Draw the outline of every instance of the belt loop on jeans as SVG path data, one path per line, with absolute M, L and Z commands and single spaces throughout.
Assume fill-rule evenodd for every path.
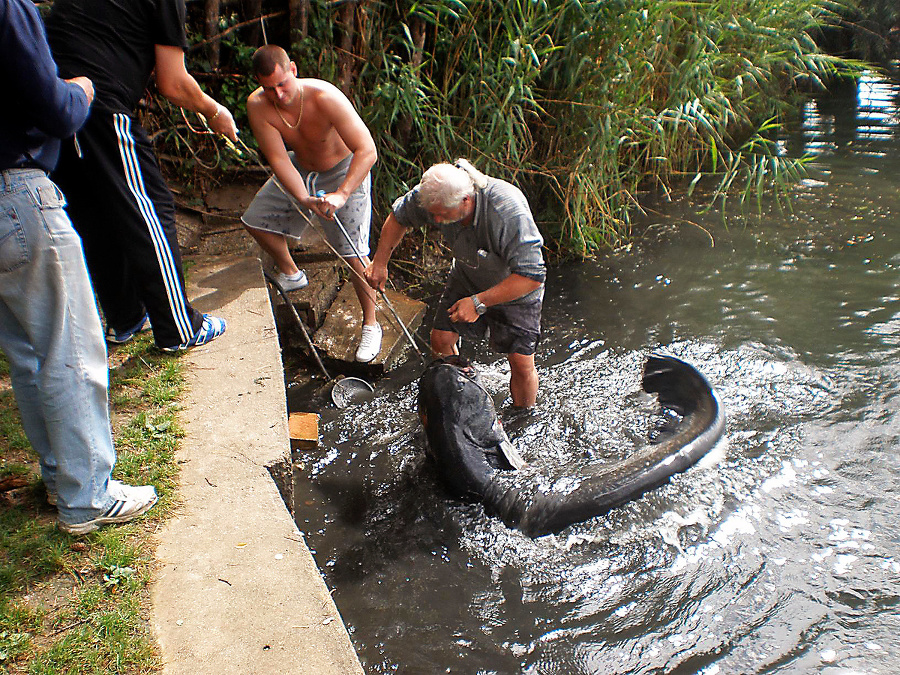
M 0 192 L 4 192 L 8 191 L 10 185 L 26 177 L 30 174 L 38 174 L 45 177 L 47 174 L 43 169 L 34 167 L 17 167 L 0 171 Z

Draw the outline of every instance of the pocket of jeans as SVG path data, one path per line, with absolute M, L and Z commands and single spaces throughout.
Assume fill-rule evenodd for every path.
M 66 207 L 66 201 L 64 195 L 54 183 L 49 180 L 45 180 L 41 184 L 34 187 L 34 192 L 35 200 L 39 208 L 43 210 L 62 208 Z
M 1 206 L 0 211 L 0 273 L 12 271 L 28 263 L 28 249 L 24 229 L 15 208 L 11 206 Z

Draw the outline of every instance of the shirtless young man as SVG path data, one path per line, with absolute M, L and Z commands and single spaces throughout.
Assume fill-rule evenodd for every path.
M 281 47 L 268 45 L 256 50 L 252 60 L 254 75 L 261 86 L 248 97 L 247 108 L 250 126 L 259 145 L 275 174 L 259 191 L 242 218 L 247 230 L 274 260 L 279 272 L 276 278 L 285 290 L 295 290 L 308 285 L 305 273 L 298 268 L 291 256 L 285 235 L 299 237 L 308 223 L 298 209 L 311 218 L 317 218 L 328 241 L 358 273 L 350 276 L 363 312 L 363 330 L 356 358 L 360 362 L 372 361 L 380 350 L 382 332 L 375 315 L 375 294 L 362 275 L 369 262 L 369 233 L 371 221 L 370 170 L 377 158 L 376 146 L 370 132 L 345 95 L 329 82 L 310 78 L 298 78 L 296 65 Z M 351 246 L 335 219 L 335 214 L 352 242 Z M 320 189 L 326 193 L 321 197 L 314 196 Z

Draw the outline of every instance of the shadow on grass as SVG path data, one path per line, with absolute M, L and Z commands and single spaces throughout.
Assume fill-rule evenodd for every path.
M 154 484 L 161 500 L 148 514 L 129 524 L 105 528 L 78 538 L 57 530 L 55 509 L 47 504 L 36 455 L 23 434 L 8 376 L 8 365 L 0 354 L 0 673 L 142 673 L 159 671 L 160 664 L 156 645 L 147 623 L 148 585 L 151 579 L 154 545 L 152 530 L 171 513 L 178 467 L 176 457 L 181 432 L 177 419 L 184 378 L 181 360 L 155 350 L 149 334 L 110 351 L 110 401 L 117 455 L 114 477 L 130 484 Z

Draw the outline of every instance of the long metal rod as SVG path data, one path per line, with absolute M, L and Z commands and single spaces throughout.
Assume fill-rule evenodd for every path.
M 384 291 L 381 289 L 376 289 L 382 299 L 401 328 L 404 334 L 419 357 L 423 365 L 425 365 L 425 359 L 408 330 L 405 324 L 400 318 L 398 313 Z M 363 259 L 356 245 L 351 238 L 335 212 L 332 216 L 347 242 L 350 246 L 359 260 Z M 314 190 L 314 184 L 318 174 L 317 172 L 311 172 L 307 178 L 307 190 L 312 194 Z M 315 195 L 321 197 L 326 193 L 322 190 L 316 190 Z
M 262 163 L 257 152 L 247 146 L 239 136 L 238 141 L 242 147 L 267 174 L 269 178 L 273 179 L 275 184 L 288 199 L 295 209 L 322 239 L 327 246 L 348 269 L 353 274 L 360 278 L 366 283 L 364 278 L 358 272 L 331 244 L 323 232 L 313 222 L 294 200 L 270 169 Z M 381 297 L 399 325 L 420 359 L 423 365 L 427 364 L 425 358 L 415 343 L 414 339 L 388 299 L 383 290 L 377 289 Z M 348 236 L 351 245 L 358 256 L 358 252 Z M 341 230 L 347 238 L 346 231 L 341 224 Z
M 296 310 L 293 304 L 288 297 L 285 291 L 278 281 L 263 269 L 264 276 L 267 282 L 275 288 L 281 296 L 284 302 L 289 308 L 296 322 L 302 333 L 309 348 L 326 380 L 332 380 L 322 361 L 308 333 L 304 324 Z

